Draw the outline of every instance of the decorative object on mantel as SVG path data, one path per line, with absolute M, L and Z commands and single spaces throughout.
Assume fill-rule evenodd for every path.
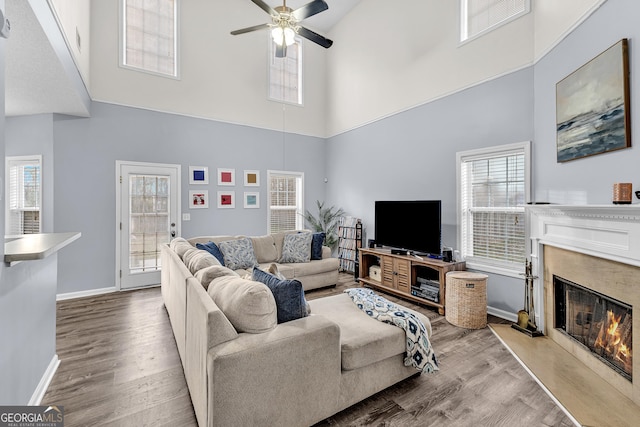
M 564 162 L 597 154 L 630 147 L 631 143 L 628 47 L 628 39 L 624 38 L 556 84 L 557 158 L 557 162 Z
M 538 330 L 535 320 L 534 297 L 534 289 L 533 280 L 539 278 L 532 274 L 531 260 L 525 260 L 525 271 L 524 275 L 525 279 L 525 286 L 524 309 L 518 312 L 518 322 L 513 324 L 511 327 L 532 337 L 543 336 L 542 332 Z
M 613 187 L 613 204 L 631 204 L 632 200 L 632 183 L 615 183 Z

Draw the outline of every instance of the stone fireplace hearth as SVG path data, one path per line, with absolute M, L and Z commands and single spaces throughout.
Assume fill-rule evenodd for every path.
M 640 238 L 640 206 L 565 206 L 548 205 L 529 207 L 533 271 L 539 278 L 535 283 L 536 319 L 543 333 L 573 355 L 599 376 L 638 405 L 640 404 L 640 358 L 632 359 L 630 355 L 607 356 L 603 350 L 593 351 L 585 341 L 594 341 L 600 333 L 594 338 L 577 338 L 566 330 L 573 330 L 574 335 L 587 334 L 583 326 L 597 318 L 598 324 L 609 321 L 606 314 L 597 313 L 600 302 L 609 302 L 615 315 L 625 319 L 627 324 L 619 326 L 630 342 L 640 343 Z M 576 306 L 565 321 L 564 327 L 558 327 L 557 320 L 564 315 L 556 310 L 556 299 L 565 296 L 557 292 L 554 276 L 575 285 L 578 290 L 584 288 L 585 295 L 593 293 L 596 302 L 572 302 Z M 596 351 L 600 351 L 607 357 L 620 359 L 615 363 L 606 360 Z M 637 312 L 634 319 L 631 313 L 635 307 Z

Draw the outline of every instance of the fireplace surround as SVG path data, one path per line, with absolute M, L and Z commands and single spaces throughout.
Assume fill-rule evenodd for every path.
M 630 324 L 623 326 L 629 330 L 630 340 L 638 342 L 640 330 L 640 315 L 631 316 L 634 307 L 640 307 L 640 205 L 612 206 L 586 206 L 534 205 L 527 208 L 531 242 L 533 273 L 539 278 L 534 281 L 534 296 L 536 303 L 536 322 L 546 335 L 631 400 L 640 406 L 640 380 L 632 381 L 633 372 L 640 373 L 640 364 L 637 358 L 630 360 L 627 367 L 613 366 L 566 331 L 567 326 L 565 321 L 565 329 L 556 327 L 559 315 L 556 310 L 557 293 L 554 277 L 584 289 L 590 294 L 603 297 L 621 307 L 618 311 L 629 309 Z M 569 320 L 576 328 L 573 332 L 578 331 L 578 324 L 593 320 L 594 305 L 578 316 L 577 312 L 572 315 L 580 317 Z

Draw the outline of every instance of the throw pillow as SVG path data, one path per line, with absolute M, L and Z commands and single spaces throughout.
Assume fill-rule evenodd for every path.
M 277 315 L 276 306 L 273 295 L 266 285 L 255 281 L 246 280 L 236 276 L 219 277 L 214 284 L 209 286 L 208 293 L 233 326 L 237 332 L 256 333 L 268 332 L 277 326 Z
M 311 251 L 312 233 L 308 232 L 302 232 L 300 233 L 284 235 L 284 240 L 282 254 L 279 262 L 284 263 L 302 263 L 309 262 L 311 258 Z
M 218 260 L 212 255 L 208 252 L 204 250 L 196 249 L 196 252 L 191 256 L 186 264 L 189 271 L 193 274 L 202 269 L 214 265 L 219 265 Z
M 307 315 L 307 306 L 302 285 L 299 280 L 281 280 L 274 276 L 258 268 L 254 268 L 252 277 L 255 281 L 263 283 L 271 290 L 275 299 L 277 310 L 277 322 L 282 323 L 301 318 Z
M 325 240 L 326 234 L 323 232 L 317 232 L 312 234 L 311 253 L 311 260 L 322 260 L 322 248 Z
M 224 257 L 218 246 L 214 243 L 214 242 L 210 241 L 204 244 L 200 243 L 196 243 L 196 248 L 203 250 L 205 250 L 212 254 L 220 263 L 220 264 L 224 266 Z
M 200 282 L 205 289 L 209 289 L 208 288 L 211 282 L 219 277 L 228 276 L 232 276 L 239 277 L 239 275 L 233 271 L 226 267 L 219 265 L 212 265 L 212 266 L 201 269 L 195 273 L 194 277 Z
M 253 249 L 252 243 L 250 239 L 245 237 L 240 239 L 221 242 L 218 244 L 224 258 L 224 265 L 232 270 L 245 269 L 250 269 L 258 265 Z

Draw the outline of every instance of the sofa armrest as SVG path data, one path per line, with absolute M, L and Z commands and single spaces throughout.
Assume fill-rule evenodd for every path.
M 329 258 L 333 257 L 332 256 L 332 251 L 330 247 L 326 246 L 322 246 L 322 259 Z
M 238 338 L 224 343 L 210 350 L 207 363 L 209 387 L 208 407 L 208 425 L 285 425 L 290 426 L 315 424 L 335 412 L 338 402 L 341 368 L 340 332 L 338 325 L 322 316 L 312 315 L 307 317 L 278 325 L 274 330 L 261 334 L 240 334 Z
M 187 283 L 186 342 L 184 372 L 199 426 L 206 426 L 207 402 L 207 368 L 206 364 L 208 349 L 227 341 L 237 339 L 238 333 L 199 282 L 194 278 L 189 278 Z

